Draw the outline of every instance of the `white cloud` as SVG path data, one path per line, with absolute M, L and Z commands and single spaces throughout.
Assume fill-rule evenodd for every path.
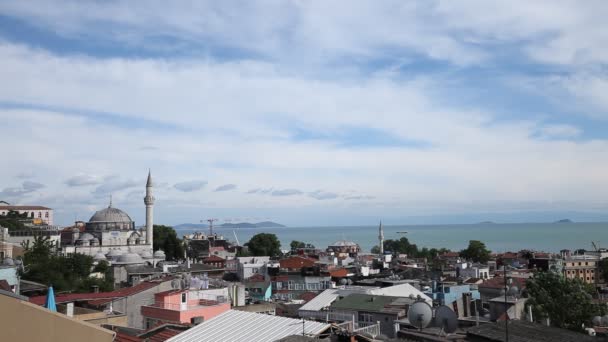
M 197 191 L 203 188 L 207 183 L 206 181 L 194 180 L 190 180 L 192 181 L 186 181 L 174 184 L 174 188 L 180 191 L 185 192 L 192 192 Z
M 47 200 L 67 211 L 91 211 L 103 201 L 91 195 L 85 185 L 98 185 L 93 194 L 115 193 L 116 201 L 142 207 L 138 187 L 143 187 L 149 166 L 159 184 L 154 195 L 169 209 L 163 214 L 178 216 L 179 208 L 207 206 L 213 209 L 319 208 L 319 199 L 335 199 L 321 204 L 349 211 L 409 208 L 431 212 L 443 212 L 446 206 L 461 208 L 497 201 L 546 207 L 547 199 L 576 201 L 581 206 L 604 198 L 600 186 L 608 167 L 603 156 L 608 145 L 605 139 L 584 140 L 585 128 L 533 116 L 515 120 L 506 108 L 492 108 L 492 103 L 451 105 L 451 73 L 469 67 L 496 67 L 505 52 L 521 58 L 521 63 L 547 63 L 567 71 L 566 76 L 543 79 L 538 84 L 551 83 L 582 103 L 592 104 L 598 110 L 587 113 L 593 120 L 606 114 L 606 75 L 588 71 L 606 59 L 604 3 L 581 6 L 568 2 L 503 3 L 439 1 L 430 3 L 376 2 L 337 3 L 319 2 L 279 2 L 264 8 L 253 4 L 227 9 L 225 4 L 192 4 L 203 8 L 158 5 L 136 6 L 122 2 L 95 3 L 73 2 L 62 7 L 45 1 L 1 3 L 0 10 L 71 39 L 90 38 L 99 42 L 118 41 L 133 49 L 180 51 L 167 57 L 125 57 L 99 58 L 84 54 L 57 54 L 22 43 L 0 41 L 0 102 L 30 104 L 58 109 L 0 110 L 0 134 L 22 151 L 34 152 L 4 156 L 11 169 L 0 169 L 3 193 L 29 201 Z M 350 145 L 335 138 L 337 133 L 354 128 L 425 144 L 424 150 L 415 146 L 377 146 L 360 136 L 361 145 Z M 419 55 L 450 65 L 449 72 L 411 75 L 398 69 L 420 60 Z M 39 180 L 47 186 L 38 193 L 12 183 L 16 170 L 46 170 Z M 253 193 L 275 196 L 247 196 L 235 191 L 218 194 L 205 190 L 201 175 L 214 184 L 236 183 Z M 179 45 L 150 42 L 161 35 L 197 51 L 186 55 Z M 236 49 L 231 59 L 213 58 L 215 49 Z M 301 131 L 331 137 L 327 139 L 293 139 Z M 385 66 L 373 68 L 367 62 L 388 59 Z M 539 93 L 549 94 L 548 87 L 537 87 Z M 74 176 L 74 164 L 81 175 Z M 100 117 L 100 112 L 116 115 Z M 356 185 L 357 193 L 347 192 Z

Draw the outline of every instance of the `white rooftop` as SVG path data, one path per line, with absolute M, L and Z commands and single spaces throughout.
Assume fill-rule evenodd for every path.
M 230 341 L 237 342 L 241 341 L 245 342 L 254 341 L 274 341 L 292 335 L 302 335 L 302 320 L 234 310 L 229 310 L 217 316 L 177 335 L 166 341 L 169 342 L 201 342 Z M 310 336 L 316 336 L 330 327 L 330 324 L 312 321 L 305 321 L 304 328 L 306 334 Z

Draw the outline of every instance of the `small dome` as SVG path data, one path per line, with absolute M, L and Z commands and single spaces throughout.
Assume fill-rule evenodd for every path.
M 95 238 L 96 237 L 89 233 L 85 233 L 81 235 L 78 240 L 91 240 Z
M 118 249 L 112 249 L 105 255 L 108 257 L 117 257 L 122 255 L 125 253 L 122 250 Z
M 333 244 L 330 246 L 343 247 L 355 246 L 357 245 L 355 242 L 343 240 L 338 240 L 340 241 L 337 241 Z
M 122 255 L 118 257 L 116 263 L 129 264 L 133 264 L 142 263 L 144 262 L 142 258 L 137 254 L 133 253 L 128 253 Z
M 151 259 L 153 258 L 153 254 L 149 251 L 148 250 L 144 250 L 144 251 L 140 253 L 140 256 L 144 259 Z
M 165 259 L 166 257 L 165 253 L 161 250 L 158 250 L 154 252 L 153 257 L 158 259 L 160 258 Z
M 100 251 L 99 252 L 98 251 L 94 257 L 94 260 L 99 261 L 103 260 L 107 260 L 105 255 Z
M 77 227 L 73 227 L 71 231 L 74 233 L 80 233 L 80 229 Z
M 132 221 L 128 214 L 121 210 L 113 207 L 109 207 L 102 210 L 98 211 L 90 218 L 89 222 L 118 222 L 131 223 Z
M 14 260 L 12 258 L 8 257 L 7 257 L 3 259 L 2 264 L 5 266 L 14 266 L 15 264 Z

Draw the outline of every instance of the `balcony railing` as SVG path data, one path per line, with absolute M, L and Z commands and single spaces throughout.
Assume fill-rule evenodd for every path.
M 218 296 L 216 299 L 201 299 L 194 303 L 193 302 L 187 303 L 174 303 L 156 302 L 145 306 L 153 308 L 170 310 L 175 311 L 185 311 L 203 308 L 223 304 L 228 302 L 226 298 Z

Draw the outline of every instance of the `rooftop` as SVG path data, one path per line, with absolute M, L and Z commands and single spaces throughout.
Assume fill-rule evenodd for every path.
M 395 300 L 395 297 L 373 295 L 365 294 L 359 294 L 355 293 L 343 298 L 343 299 L 336 301 L 331 304 L 331 309 L 348 309 L 379 312 Z
M 234 342 L 265 341 L 275 341 L 286 337 L 292 335 L 302 334 L 303 325 L 302 320 L 276 316 L 232 310 L 229 310 L 169 339 L 167 342 L 181 342 L 230 341 Z M 318 335 L 330 327 L 330 324 L 312 321 L 305 321 L 304 326 L 304 330 L 307 335 Z
M 539 324 L 518 320 L 511 320 L 509 323 L 509 342 L 574 342 L 597 341 L 594 337 L 564 329 L 549 327 Z M 484 324 L 467 330 L 467 336 L 477 338 L 474 340 L 485 341 L 505 341 L 505 329 L 504 322 L 490 324 Z
M 50 208 L 42 206 L 30 205 L 8 205 L 0 204 L 0 209 L 5 210 L 53 210 Z
M 56 295 L 55 298 L 56 303 L 63 303 L 79 301 L 90 301 L 90 304 L 97 305 L 105 304 L 115 298 L 120 298 L 130 296 L 135 294 L 152 288 L 159 285 L 162 282 L 156 281 L 146 281 L 134 286 L 120 289 L 108 292 L 90 293 L 82 293 L 60 294 Z M 44 305 L 46 299 L 46 295 L 41 296 L 34 296 L 29 298 L 29 301 L 34 304 L 40 305 Z M 165 281 L 170 280 L 168 277 L 162 280 Z

